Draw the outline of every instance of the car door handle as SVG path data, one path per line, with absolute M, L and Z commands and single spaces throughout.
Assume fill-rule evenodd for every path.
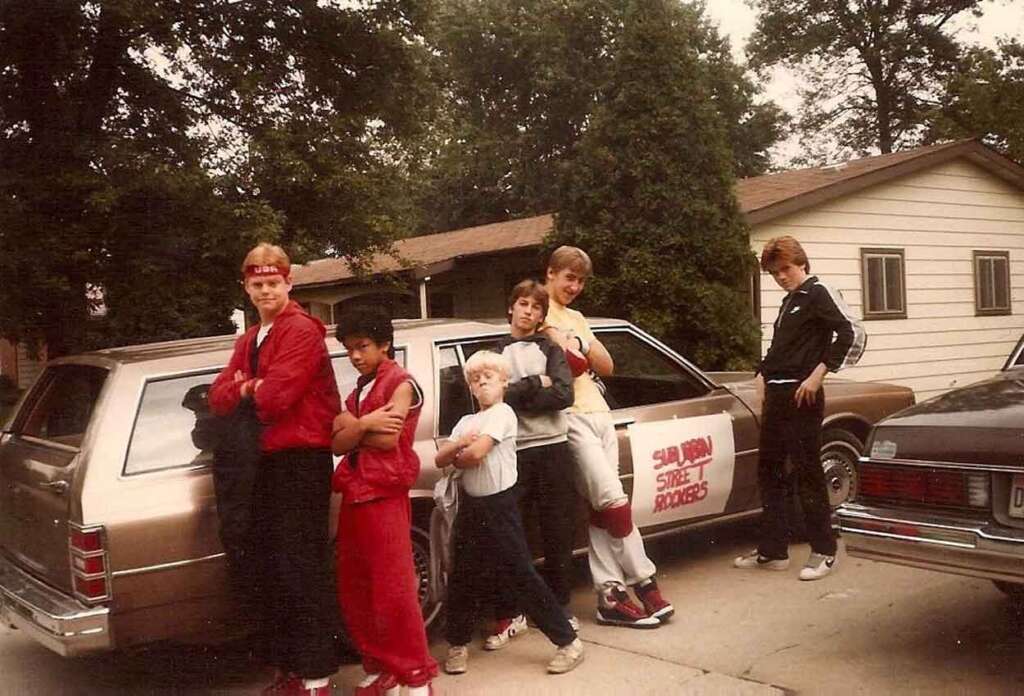
M 631 416 L 624 416 L 614 419 L 613 420 L 613 426 L 617 428 L 623 426 L 627 426 L 636 423 L 635 417 Z
M 62 480 L 56 480 L 54 481 L 41 483 L 39 487 L 52 492 L 58 495 L 65 495 L 69 489 L 69 482 Z

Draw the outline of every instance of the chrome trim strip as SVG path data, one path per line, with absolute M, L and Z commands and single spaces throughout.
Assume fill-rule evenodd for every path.
M 51 440 L 30 435 L 16 432 L 12 434 L 14 437 L 35 445 L 46 447 L 69 453 L 78 454 L 81 448 L 68 445 Z
M 884 466 L 889 465 L 907 466 L 927 468 L 956 469 L 974 472 L 1009 473 L 1024 474 L 1024 468 L 1002 465 L 983 465 L 967 463 L 942 462 L 926 460 L 884 459 L 876 459 L 869 456 L 862 456 L 858 458 L 859 463 L 875 464 Z
M 958 542 L 930 537 L 916 537 L 888 532 L 847 527 L 841 525 L 842 532 L 853 534 L 860 536 L 867 536 L 918 543 L 968 549 L 976 549 L 977 545 L 966 542 Z
M 216 560 L 226 556 L 225 552 L 220 552 L 202 557 L 147 566 L 116 571 L 111 572 L 111 576 L 115 578 L 126 577 L 167 570 L 180 568 Z
M 754 509 L 712 518 L 697 522 L 677 526 L 654 533 L 648 534 L 642 534 L 644 540 L 660 538 L 661 537 L 697 529 L 708 526 L 723 524 L 755 516 L 761 514 L 763 508 L 759 507 Z
M 919 528 L 927 535 L 927 530 L 945 531 L 966 536 L 972 536 L 989 541 L 1024 545 L 1024 530 L 994 530 L 991 524 L 987 522 L 962 520 L 957 523 L 936 522 L 933 514 L 923 513 L 920 519 L 912 514 L 899 517 L 887 516 L 895 513 L 883 511 L 870 511 L 862 506 L 857 509 L 846 503 L 837 511 L 843 531 L 860 534 L 882 536 L 893 538 L 906 538 L 901 535 L 873 530 L 865 530 L 856 526 L 858 522 L 901 525 Z M 910 541 L 939 541 L 930 537 L 914 537 Z M 973 544 L 970 548 L 976 548 L 978 544 Z

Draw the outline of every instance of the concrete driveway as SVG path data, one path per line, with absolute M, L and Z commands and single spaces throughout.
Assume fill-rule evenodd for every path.
M 651 545 L 663 590 L 678 608 L 673 622 L 654 631 L 604 627 L 593 622 L 593 598 L 582 576 L 572 602 L 583 623 L 581 634 L 587 651 L 585 663 L 568 675 L 550 676 L 543 670 L 554 649 L 536 629 L 515 640 L 505 650 L 486 654 L 474 645 L 467 675 L 437 679 L 437 695 L 560 695 L 603 696 L 662 694 L 997 694 L 1024 693 L 1024 642 L 1021 616 L 990 583 L 841 557 L 836 573 L 819 582 L 798 582 L 797 573 L 807 552 L 805 545 L 792 548 L 793 565 L 787 572 L 733 570 L 730 559 L 749 548 L 755 530 L 748 524 L 708 533 L 663 539 Z M 256 694 L 270 675 L 247 661 L 244 649 L 163 647 L 143 653 L 74 660 L 59 658 L 14 631 L 0 627 L 0 694 Z M 334 679 L 339 694 L 348 692 L 362 674 L 357 666 L 341 669 Z M 435 638 L 434 655 L 441 661 L 447 646 Z

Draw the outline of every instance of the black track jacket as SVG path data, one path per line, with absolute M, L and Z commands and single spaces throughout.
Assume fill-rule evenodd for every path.
M 837 291 L 820 282 L 816 276 L 809 276 L 798 289 L 785 296 L 775 323 L 772 342 L 758 369 L 766 381 L 804 381 L 820 362 L 833 372 L 854 364 L 859 360 L 866 346 L 866 334 L 860 321 L 855 318 Z

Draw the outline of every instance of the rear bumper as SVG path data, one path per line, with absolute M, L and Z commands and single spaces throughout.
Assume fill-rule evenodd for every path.
M 913 512 L 847 503 L 836 510 L 848 555 L 953 574 L 1019 583 L 1024 583 L 1024 530 L 1010 529 L 987 522 L 925 512 Z
M 63 656 L 74 656 L 92 652 L 105 651 L 113 648 L 108 609 L 87 607 L 71 597 L 35 579 L 4 558 L 0 556 L 0 621 L 18 628 L 46 647 Z

